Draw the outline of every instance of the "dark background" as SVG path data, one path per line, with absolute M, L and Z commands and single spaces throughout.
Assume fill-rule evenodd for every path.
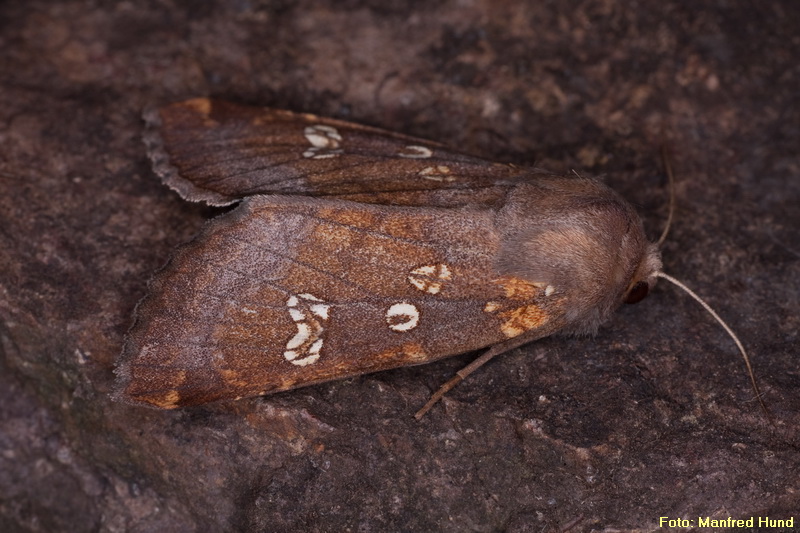
M 800 9 L 797 2 L 572 0 L 555 2 L 429 1 L 235 2 L 6 1 L 0 4 L 0 459 L 0 531 L 94 532 L 317 531 L 621 531 L 657 529 L 659 517 L 787 518 L 800 507 L 798 331 L 800 327 Z M 110 402 L 114 362 L 150 275 L 217 210 L 184 203 L 151 173 L 140 138 L 142 107 L 202 95 L 329 115 L 446 142 L 468 152 L 510 162 L 598 174 L 639 208 L 651 237 L 656 238 L 666 218 L 667 190 L 657 155 L 663 144 L 673 153 L 678 206 L 673 230 L 664 248 L 665 271 L 688 282 L 726 317 L 745 342 L 776 423 L 772 427 L 761 414 L 732 340 L 694 302 L 663 282 L 643 304 L 623 308 L 595 338 L 550 338 L 499 357 L 456 389 L 420 423 L 411 417 L 432 391 L 475 355 L 238 402 L 165 413 Z

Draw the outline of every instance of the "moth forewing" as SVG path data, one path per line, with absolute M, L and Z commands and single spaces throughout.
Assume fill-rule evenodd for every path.
M 404 208 L 295 197 L 253 196 L 231 212 L 210 222 L 196 240 L 182 247 L 151 284 L 151 291 L 139 306 L 122 355 L 120 398 L 164 408 L 257 395 L 394 367 L 422 363 L 492 345 L 523 334 L 538 331 L 543 336 L 563 327 L 565 298 L 545 283 L 501 273 L 495 264 L 503 235 L 495 224 L 498 212 L 488 209 Z

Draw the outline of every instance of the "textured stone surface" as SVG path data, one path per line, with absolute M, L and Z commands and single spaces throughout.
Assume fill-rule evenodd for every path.
M 800 327 L 800 103 L 796 92 L 800 82 L 800 13 L 795 3 L 649 2 L 633 8 L 615 2 L 578 0 L 558 3 L 436 2 L 189 2 L 139 3 L 8 1 L 0 4 L 0 480 L 0 531 L 449 531 L 650 530 L 661 517 L 787 517 L 799 507 L 797 346 Z M 571 169 L 606 175 L 608 183 L 638 205 L 653 237 L 665 219 L 665 184 L 658 167 L 658 147 L 666 143 L 674 153 L 679 206 L 664 253 L 666 270 L 704 294 L 745 340 L 776 422 L 772 429 L 759 411 L 735 347 L 711 318 L 685 296 L 663 284 L 642 304 L 625 308 L 594 338 L 552 338 L 500 358 L 460 385 L 419 424 L 410 415 L 472 355 L 231 404 L 167 412 L 128 407 L 109 401 L 113 366 L 134 307 L 151 273 L 216 210 L 185 204 L 159 182 L 149 168 L 140 139 L 142 107 L 200 95 L 326 114 L 439 140 L 479 155 L 561 171 Z

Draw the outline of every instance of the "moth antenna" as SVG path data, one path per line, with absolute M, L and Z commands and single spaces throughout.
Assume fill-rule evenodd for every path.
M 669 232 L 673 218 L 675 209 L 675 187 L 674 176 L 668 152 L 666 146 L 662 144 L 661 151 L 661 157 L 665 172 L 668 178 L 669 192 L 669 198 L 668 217 L 661 235 L 657 241 L 658 248 L 661 248 Z
M 742 354 L 750 379 L 754 392 L 762 410 L 772 425 L 773 419 L 762 398 L 762 394 L 756 380 L 754 372 L 752 368 L 749 356 L 739 338 L 727 324 L 713 309 L 709 304 L 705 302 L 702 298 L 680 281 L 669 275 L 659 271 L 655 275 L 668 281 L 684 291 L 702 306 L 725 330 L 733 340 Z

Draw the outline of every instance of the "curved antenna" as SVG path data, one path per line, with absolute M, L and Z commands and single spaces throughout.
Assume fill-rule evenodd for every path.
M 749 356 L 739 338 L 721 317 L 698 295 L 684 284 L 675 278 L 669 275 L 659 271 L 655 275 L 668 281 L 684 291 L 702 306 L 725 330 L 733 340 L 742 354 L 750 379 L 753 388 L 762 410 L 772 425 L 773 419 L 762 398 L 762 394 L 756 380 L 754 372 L 752 368 Z
M 666 146 L 662 144 L 661 151 L 662 162 L 666 174 L 668 178 L 670 196 L 669 200 L 668 217 L 661 235 L 657 241 L 657 247 L 660 249 L 666 238 L 669 232 L 674 215 L 675 205 L 675 189 L 674 176 L 668 152 Z

